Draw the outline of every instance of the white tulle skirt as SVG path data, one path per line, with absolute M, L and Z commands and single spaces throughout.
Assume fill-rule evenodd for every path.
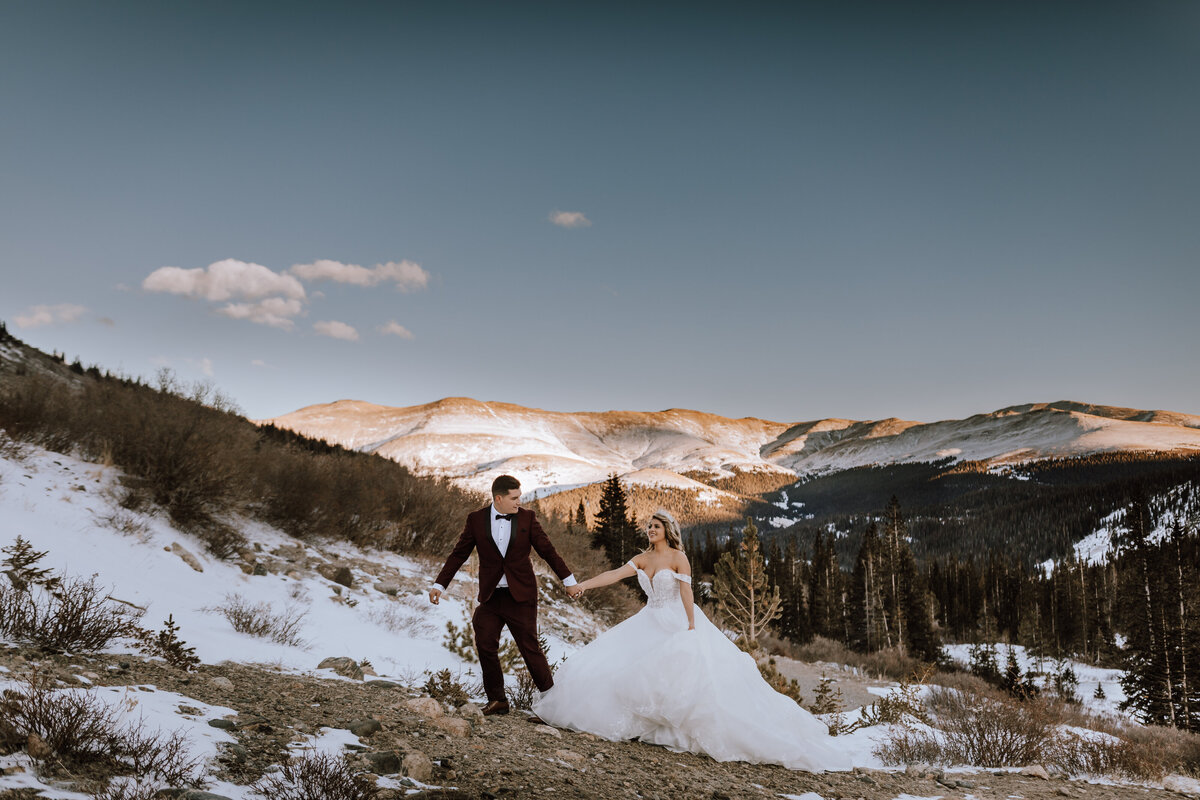
M 637 739 L 677 750 L 705 754 L 718 761 L 738 761 L 779 764 L 789 768 L 815 772 L 850 768 L 845 755 L 834 749 L 826 726 L 788 697 L 777 692 L 764 681 L 752 657 L 739 649 L 696 607 L 695 630 L 689 631 L 681 602 L 657 607 L 647 606 L 566 659 L 554 676 L 554 686 L 534 702 L 533 711 L 550 725 L 591 733 L 612 741 Z

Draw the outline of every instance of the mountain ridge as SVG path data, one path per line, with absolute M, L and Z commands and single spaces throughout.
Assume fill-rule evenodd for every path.
M 308 406 L 258 423 L 274 425 L 350 447 L 379 453 L 417 471 L 446 477 L 472 489 L 484 490 L 495 475 L 511 471 L 543 493 L 594 483 L 615 472 L 638 482 L 638 474 L 648 471 L 661 483 L 663 470 L 679 475 L 678 487 L 690 484 L 697 473 L 720 479 L 744 472 L 790 473 L 798 479 L 867 465 L 940 461 L 981 461 L 993 465 L 1111 452 L 1200 452 L 1200 416 L 1173 411 L 1136 409 L 1071 401 L 1020 404 L 955 420 L 922 422 L 891 417 L 878 420 L 832 418 L 784 423 L 755 417 L 730 418 L 690 409 L 559 412 L 464 397 L 449 397 L 416 406 L 394 407 L 350 399 Z

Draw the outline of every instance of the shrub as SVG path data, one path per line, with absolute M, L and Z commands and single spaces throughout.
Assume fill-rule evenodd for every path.
M 109 775 L 129 774 L 177 785 L 201 786 L 204 772 L 201 760 L 191 755 L 188 742 L 182 733 L 147 732 L 142 721 L 120 724 L 118 711 L 98 697 L 94 690 L 54 689 L 47 678 L 29 680 L 22 690 L 7 689 L 0 697 L 0 714 L 18 735 L 26 738 L 33 734 L 39 737 L 49 749 L 54 760 L 68 769 L 84 766 Z
M 282 644 L 299 647 L 305 647 L 306 643 L 300 636 L 303 620 L 308 613 L 294 606 L 289 606 L 279 613 L 274 612 L 272 606 L 267 602 L 252 604 L 243 597 L 237 594 L 226 595 L 224 604 L 215 608 L 205 610 L 223 615 L 236 631 Z
M 449 703 L 459 708 L 471 700 L 471 695 L 467 688 L 461 681 L 454 677 L 449 669 L 443 669 L 435 673 L 430 673 L 422 688 L 428 695 L 440 701 Z
M 379 791 L 374 784 L 361 774 L 356 773 L 344 756 L 336 756 L 325 753 L 319 753 L 291 759 L 283 765 L 280 772 L 263 777 L 255 787 L 256 793 L 270 800 L 373 800 Z
M 9 577 L 12 584 L 19 589 L 25 589 L 33 585 L 37 585 L 49 590 L 56 589 L 61 579 L 53 575 L 51 569 L 36 566 L 47 555 L 48 551 L 36 551 L 28 541 L 18 535 L 13 544 L 0 550 L 5 556 L 0 562 L 0 567 Z
M 178 627 L 174 622 L 172 613 L 165 622 L 163 630 L 157 633 L 147 630 L 139 630 L 139 649 L 149 655 L 162 657 L 172 666 L 188 671 L 195 669 L 202 662 L 195 654 L 195 648 L 186 646 L 186 643 L 178 638 Z
M 758 662 L 758 667 L 761 675 L 770 686 L 778 692 L 792 699 L 799 705 L 803 705 L 803 698 L 799 684 L 796 680 L 788 678 L 779 672 L 774 658 L 769 658 L 765 661 Z
M 102 649 L 116 639 L 137 634 L 137 624 L 144 612 L 139 609 L 112 601 L 98 585 L 94 578 L 85 579 L 67 578 L 52 592 L 37 588 L 24 591 L 0 583 L 0 633 L 47 649 L 80 652 L 92 652 Z
M 920 697 L 920 691 L 933 673 L 933 667 L 928 665 L 899 683 L 897 688 L 877 701 L 860 709 L 860 718 L 851 725 L 849 730 L 877 724 L 897 724 L 906 725 L 909 718 L 914 718 L 923 723 L 929 723 L 929 716 Z

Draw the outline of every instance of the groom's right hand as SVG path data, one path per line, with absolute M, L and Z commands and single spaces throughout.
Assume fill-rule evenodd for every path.
M 429 598 L 431 603 L 436 605 L 439 604 L 439 599 L 442 593 L 441 589 L 434 587 L 429 590 Z

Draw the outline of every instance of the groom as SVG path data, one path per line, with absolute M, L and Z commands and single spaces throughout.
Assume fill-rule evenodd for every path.
M 580 593 L 573 588 L 577 582 L 530 510 L 519 508 L 520 482 L 512 476 L 500 475 L 492 483 L 493 504 L 468 515 L 464 530 L 429 592 L 430 601 L 435 605 L 473 549 L 478 548 L 479 568 L 479 603 L 472 620 L 488 703 L 483 708 L 483 715 L 506 714 L 511 710 L 504 691 L 504 678 L 498 655 L 501 631 L 506 624 L 538 689 L 545 693 L 553 684 L 552 673 L 538 641 L 537 624 L 537 584 L 530 556 L 531 547 L 548 564 L 563 582 L 572 598 Z

